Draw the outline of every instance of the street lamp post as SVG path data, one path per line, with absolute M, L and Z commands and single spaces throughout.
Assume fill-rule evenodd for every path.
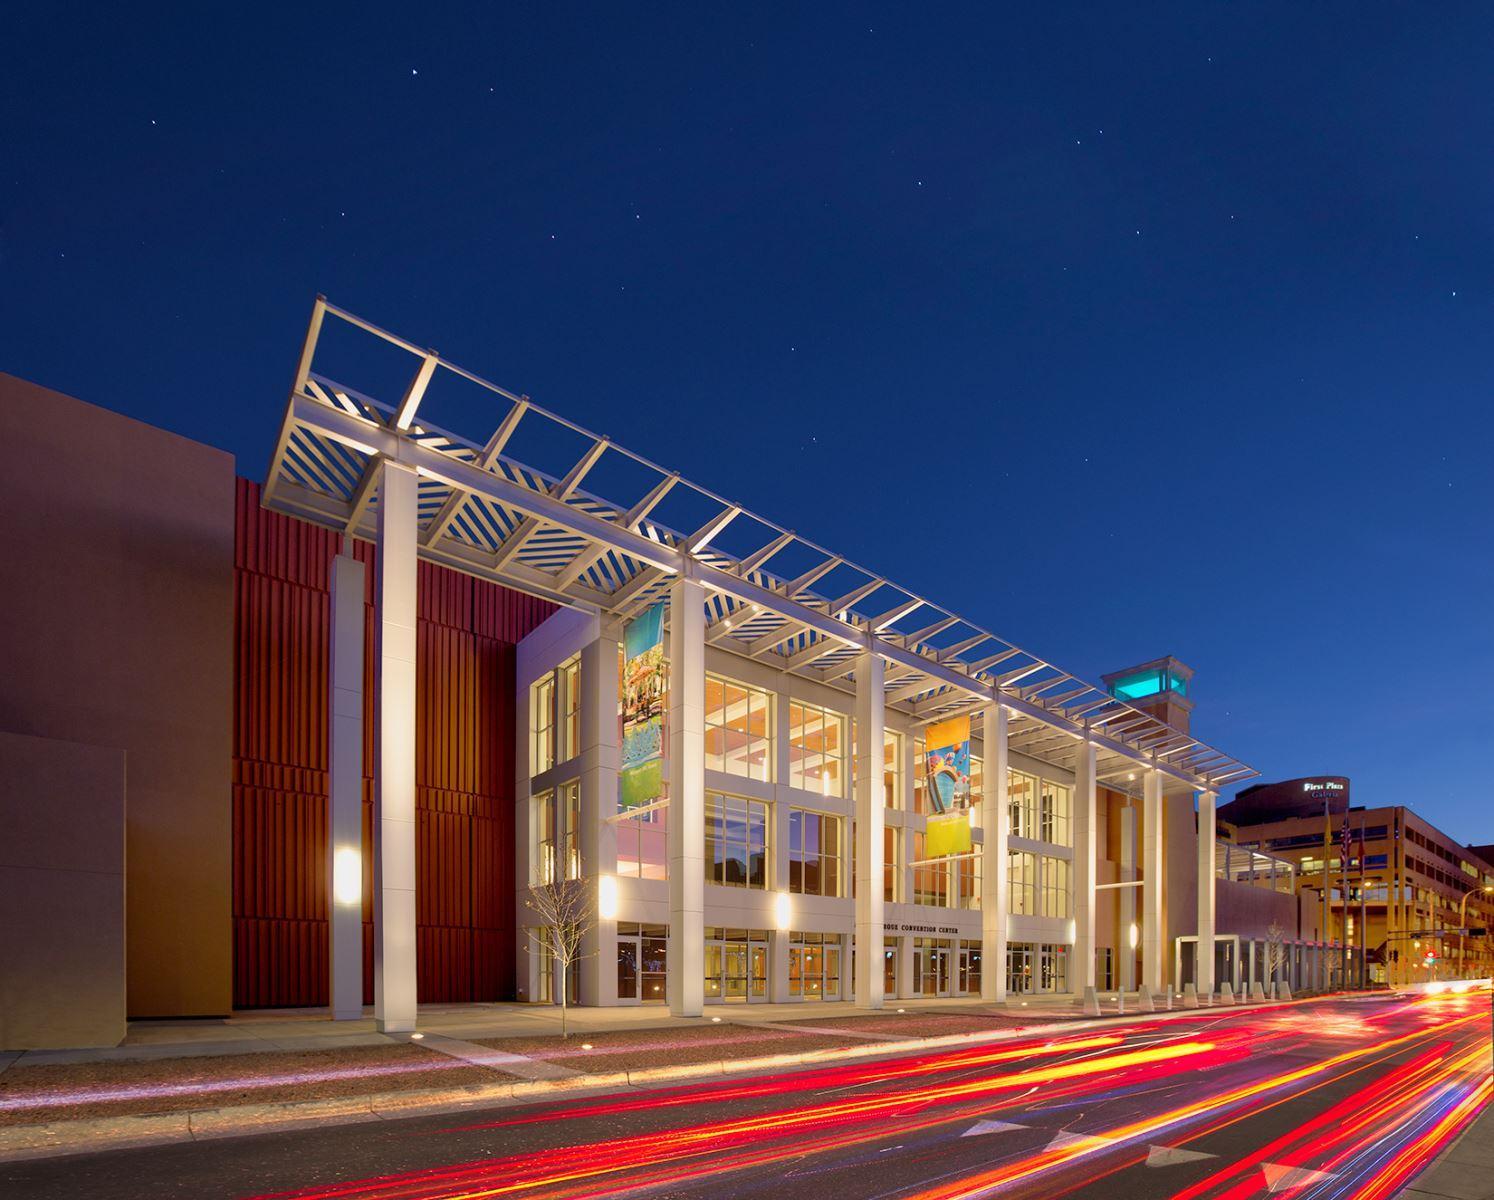
M 1466 955 L 1466 931 L 1467 927 L 1466 908 L 1468 899 L 1473 895 L 1480 892 L 1487 893 L 1494 893 L 1494 885 L 1480 885 L 1469 889 L 1462 898 L 1460 906 L 1459 932 L 1459 940 L 1460 960 L 1466 979 L 1468 966 Z

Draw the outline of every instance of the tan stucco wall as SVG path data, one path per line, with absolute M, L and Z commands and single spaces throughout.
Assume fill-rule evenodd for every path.
M 7 452 L 0 488 L 0 730 L 122 749 L 128 756 L 126 864 L 128 1007 L 130 1016 L 213 1015 L 229 1011 L 231 993 L 230 872 L 234 465 L 230 455 L 0 373 L 0 442 Z
M 0 733 L 0 908 L 0 1051 L 117 1045 L 125 1034 L 125 753 L 120 750 Z

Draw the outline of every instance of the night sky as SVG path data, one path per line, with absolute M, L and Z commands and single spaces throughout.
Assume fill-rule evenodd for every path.
M 1494 842 L 1489 786 L 1494 400 L 1494 17 L 1485 5 L 1188 4 L 1166 7 L 937 6 L 547 6 L 237 6 L 238 24 L 195 8 L 38 6 L 9 16 L 0 126 L 0 369 L 233 451 L 245 476 L 263 477 L 311 300 L 318 293 L 719 491 L 1086 677 L 1170 652 L 1195 667 L 1195 732 L 1274 777 L 1348 774 L 1357 804 L 1409 804 L 1462 841 Z M 470 408 L 450 423 L 480 441 L 499 415 Z

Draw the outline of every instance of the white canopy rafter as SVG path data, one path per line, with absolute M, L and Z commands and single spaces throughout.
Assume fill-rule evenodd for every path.
M 378 463 L 385 458 L 415 469 L 419 482 L 420 555 L 428 560 L 563 604 L 627 618 L 662 597 L 675 577 L 695 578 L 707 589 L 707 640 L 724 649 L 833 686 L 852 687 L 857 655 L 870 651 L 885 660 L 887 704 L 929 721 L 999 702 L 1012 713 L 1011 747 L 1021 754 L 1040 746 L 1045 757 L 1067 766 L 1085 738 L 1095 745 L 1104 772 L 1154 767 L 1174 789 L 1212 790 L 1256 775 L 1253 769 L 1197 741 L 952 612 L 620 446 L 319 298 L 312 313 L 263 493 L 266 507 L 370 539 L 376 527 Z M 411 375 L 396 404 L 387 404 L 319 373 L 317 351 L 329 317 L 409 354 Z M 500 417 L 483 441 L 471 441 L 424 420 L 448 376 L 478 387 L 502 407 Z M 509 454 L 517 434 L 526 426 L 581 442 L 582 451 L 542 469 Z M 588 492 L 582 484 L 615 458 L 647 481 L 641 495 L 622 503 Z M 672 505 L 696 511 L 685 532 L 666 522 Z M 780 576 L 768 568 L 795 560 Z

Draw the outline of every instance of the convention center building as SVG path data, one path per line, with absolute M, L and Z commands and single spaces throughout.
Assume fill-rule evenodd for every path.
M 130 1017 L 220 1016 L 238 1009 L 323 1006 L 340 1018 L 372 1006 L 383 1030 L 413 1030 L 419 1003 L 494 1001 L 660 1004 L 688 1016 L 717 1003 L 850 1001 L 869 1008 L 910 997 L 1008 998 L 1310 980 L 1325 948 L 1288 862 L 1216 837 L 1216 798 L 1257 772 L 1190 734 L 1192 671 L 1168 657 L 1088 683 L 957 612 L 318 298 L 285 400 L 266 406 L 264 484 L 239 477 L 229 454 L 4 375 L 0 411 L 13 460 L 1 479 L 0 816 L 15 833 L 0 852 L 0 1048 L 113 1043 Z M 581 955 L 564 973 L 543 930 L 556 891 L 581 895 Z

